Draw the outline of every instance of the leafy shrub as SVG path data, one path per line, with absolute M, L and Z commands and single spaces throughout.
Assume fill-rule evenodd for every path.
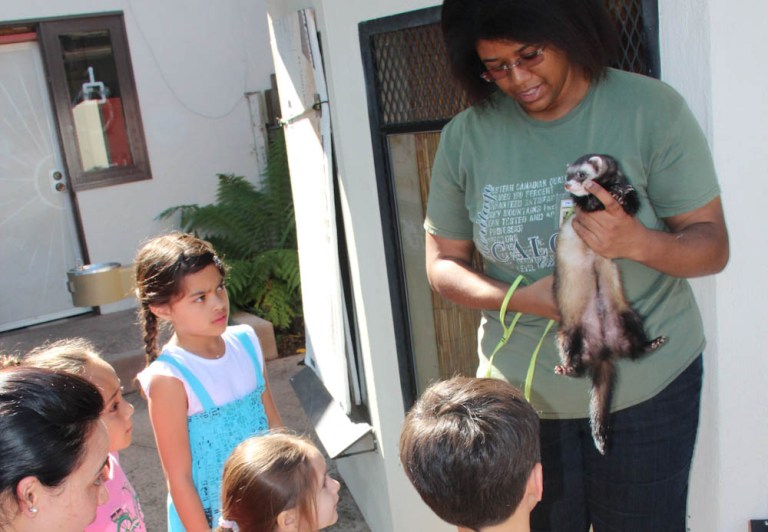
M 286 330 L 302 315 L 299 268 L 294 214 L 284 137 L 279 130 L 269 148 L 267 166 L 263 182 L 259 189 L 239 175 L 218 174 L 217 203 L 200 206 L 195 204 L 170 207 L 159 214 L 158 219 L 165 219 L 179 213 L 181 228 L 211 242 L 229 268 L 227 283 L 231 304 L 235 307 L 255 314 L 269 321 L 279 330 Z

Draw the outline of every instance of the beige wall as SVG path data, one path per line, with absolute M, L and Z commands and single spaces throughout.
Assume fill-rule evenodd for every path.
M 378 451 L 339 460 L 337 465 L 372 530 L 376 532 L 415 530 L 443 531 L 454 530 L 437 519 L 422 502 L 405 477 L 397 456 L 397 443 L 404 414 L 398 369 L 377 194 L 358 28 L 359 22 L 431 6 L 435 3 L 399 0 L 383 2 L 348 0 L 307 1 L 273 0 L 267 2 L 270 15 L 276 18 L 308 6 L 315 9 L 324 57 L 342 200 L 342 211 L 345 218 L 353 281 L 372 420 L 378 444 Z
M 760 224 L 768 191 L 767 181 L 762 177 L 768 164 L 768 153 L 765 148 L 768 137 L 768 74 L 754 62 L 760 51 L 768 49 L 768 41 L 763 22 L 768 19 L 768 4 L 760 0 L 741 0 L 735 4 L 727 0 L 667 0 L 660 2 L 662 38 L 662 77 L 684 93 L 708 134 L 720 180 L 731 245 L 731 260 L 723 274 L 696 281 L 697 296 L 704 314 L 708 343 L 705 353 L 705 372 L 701 419 L 689 495 L 689 530 L 743 531 L 749 520 L 768 517 L 768 394 L 765 387 L 768 376 L 768 334 L 764 325 L 768 316 L 764 302 L 768 289 L 765 258 L 765 233 Z
M 153 178 L 152 180 L 85 191 L 77 194 L 91 262 L 113 261 L 130 263 L 140 242 L 170 225 L 153 220 L 159 212 L 172 205 L 213 202 L 218 173 L 236 173 L 257 181 L 261 173 L 256 153 L 245 91 L 264 91 L 270 84 L 269 75 L 273 72 L 263 0 L 225 0 L 214 2 L 175 0 L 69 0 L 62 2 L 0 0 L 0 22 L 113 11 L 123 11 Z M 106 307 L 107 311 L 132 306 L 131 299 Z

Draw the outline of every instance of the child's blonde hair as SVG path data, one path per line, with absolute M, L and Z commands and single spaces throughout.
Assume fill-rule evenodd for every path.
M 140 249 L 135 260 L 135 274 L 139 304 L 139 320 L 143 330 L 147 365 L 158 357 L 158 321 L 149 306 L 169 304 L 183 291 L 182 282 L 185 276 L 195 273 L 210 265 L 215 265 L 222 275 L 226 276 L 226 270 L 211 244 L 190 234 L 173 232 L 150 239 Z
M 268 532 L 275 530 L 279 513 L 296 508 L 300 523 L 312 530 L 316 529 L 316 514 L 315 495 L 317 481 L 310 457 L 311 452 L 317 448 L 306 438 L 285 432 L 276 432 L 250 438 L 239 444 L 225 463 L 222 484 L 222 519 L 235 522 L 240 530 L 246 531 L 256 530 Z M 216 531 L 223 532 L 232 529 L 220 526 Z
M 102 360 L 92 343 L 84 338 L 68 338 L 49 343 L 35 348 L 25 355 L 20 361 L 21 365 L 26 366 L 44 368 L 71 373 L 85 378 L 88 371 L 87 363 Z

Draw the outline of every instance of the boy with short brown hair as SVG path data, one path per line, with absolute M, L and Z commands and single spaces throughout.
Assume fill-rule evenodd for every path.
M 542 496 L 542 469 L 540 461 L 539 417 L 517 388 L 500 379 L 455 377 L 434 384 L 426 390 L 407 415 L 400 438 L 400 458 L 408 477 L 426 504 L 442 519 L 459 527 L 482 532 L 530 531 L 529 514 Z

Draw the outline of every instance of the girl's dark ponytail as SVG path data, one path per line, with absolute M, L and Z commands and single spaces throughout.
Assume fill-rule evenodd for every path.
M 156 359 L 158 355 L 158 322 L 157 318 L 150 309 L 148 304 L 142 304 L 140 312 L 140 323 L 143 333 L 143 339 L 145 347 L 145 351 L 146 365 L 148 365 Z

